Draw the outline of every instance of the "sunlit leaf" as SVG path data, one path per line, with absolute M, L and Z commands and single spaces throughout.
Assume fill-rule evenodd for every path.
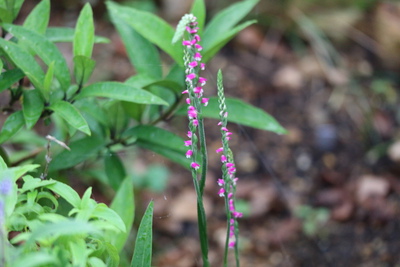
M 68 102 L 64 101 L 59 101 L 57 102 L 48 107 L 55 112 L 60 116 L 69 124 L 73 127 L 80 131 L 88 135 L 92 134 L 91 133 L 89 127 L 86 121 L 80 113 L 73 105 Z

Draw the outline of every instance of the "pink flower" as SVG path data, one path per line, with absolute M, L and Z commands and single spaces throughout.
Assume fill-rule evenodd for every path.
M 201 102 L 205 105 L 203 106 L 207 106 L 208 104 L 209 98 L 202 98 Z
M 196 61 L 192 61 L 194 62 L 191 62 L 187 65 L 191 68 L 195 68 L 194 67 L 198 66 L 198 62 Z
M 224 188 L 220 188 L 219 192 L 218 193 L 219 196 L 222 197 L 224 196 L 225 190 Z
M 199 86 L 194 88 L 194 93 L 198 94 L 202 93 L 203 90 L 202 87 Z
M 226 127 L 222 127 L 221 130 L 224 131 L 228 132 L 229 131 Z
M 195 44 L 195 48 L 199 51 L 201 51 L 203 49 L 201 45 L 197 44 Z
M 229 241 L 228 247 L 230 248 L 234 248 L 236 243 L 235 241 L 231 241 L 230 243 Z
M 186 98 L 186 103 L 189 105 L 191 101 L 190 102 L 190 98 Z
M 187 46 L 191 46 L 191 41 L 185 40 L 182 42 L 182 45 Z
M 200 68 L 201 70 L 205 70 L 205 63 L 200 63 Z
M 227 164 L 226 162 L 226 167 L 229 168 L 234 166 L 234 164 L 229 162 Z
M 223 163 L 227 161 L 227 159 L 225 155 L 221 155 L 221 162 L 223 162 Z
M 188 90 L 184 90 L 183 92 L 182 90 L 182 94 L 187 94 L 188 92 Z
M 217 182 L 219 186 L 225 185 L 223 184 L 225 183 L 223 179 L 218 179 Z
M 236 218 L 241 218 L 243 215 L 243 213 L 235 211 L 234 213 L 233 211 L 233 216 Z
M 219 126 L 223 125 L 222 124 L 221 120 L 220 123 L 219 121 L 217 125 Z
M 223 147 L 221 147 L 217 149 L 216 152 L 217 153 L 223 152 Z
M 199 84 L 200 82 L 201 86 L 204 86 L 207 80 L 206 78 L 200 77 L 199 78 Z
M 200 42 L 201 40 L 200 36 L 197 34 L 193 37 L 198 41 L 196 42 Z M 197 27 L 197 29 L 198 29 L 198 28 Z
M 186 153 L 186 158 L 190 158 L 193 154 L 193 151 L 192 150 L 188 150 Z
M 195 109 L 189 109 L 188 112 L 188 117 L 191 118 L 196 118 L 197 117 L 197 113 Z
M 192 138 L 192 134 L 193 135 L 191 131 L 188 131 L 187 136 L 190 138 Z
M 198 121 L 199 120 L 195 119 L 192 121 L 194 126 L 198 126 Z
M 231 197 L 232 199 L 233 193 L 229 193 L 228 196 L 229 200 Z
M 196 78 L 196 74 L 195 73 L 191 73 L 187 75 L 186 76 L 186 80 L 189 81 L 194 80 L 192 79 Z
M 186 140 L 185 142 L 184 140 L 184 145 L 187 146 L 191 146 L 192 145 L 192 141 L 190 140 Z
M 194 59 L 198 61 L 200 61 L 202 58 L 201 54 L 197 52 L 196 52 L 194 56 Z
M 194 162 L 192 162 L 190 166 L 196 170 L 200 168 L 200 165 L 198 163 Z
M 229 136 L 233 134 L 232 132 L 228 132 L 227 131 L 226 136 Z

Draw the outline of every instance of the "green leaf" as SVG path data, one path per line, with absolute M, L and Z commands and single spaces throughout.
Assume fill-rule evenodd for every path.
M 44 104 L 43 99 L 37 89 L 32 89 L 34 90 L 23 90 L 23 112 L 25 123 L 27 128 L 30 129 L 34 126 L 39 119 L 41 115 L 44 108 Z
M 39 251 L 35 251 L 33 252 L 26 252 L 20 253 L 20 255 L 12 262 L 14 267 L 15 266 L 33 267 L 44 266 L 53 266 L 57 264 L 58 260 L 55 255 L 48 253 L 50 252 Z
M 122 250 L 131 230 L 133 224 L 135 212 L 135 207 L 133 191 L 133 185 L 131 177 L 126 177 L 122 182 L 110 206 L 110 208 L 114 210 L 122 219 L 124 223 L 126 228 L 126 232 L 122 232 L 118 233 L 112 235 L 111 239 L 111 243 L 116 247 L 119 252 Z
M 205 21 L 206 14 L 206 10 L 204 0 L 195 0 L 193 3 L 190 14 L 191 12 L 197 19 L 199 30 L 199 32 L 200 36 L 203 29 Z
M 73 42 L 75 33 L 75 29 L 66 27 L 50 27 L 46 29 L 46 31 L 45 35 L 48 40 L 52 42 Z M 94 43 L 102 43 L 107 44 L 105 43 L 110 43 L 110 40 L 108 38 L 100 36 L 95 36 L 94 39 Z
M 54 62 L 52 62 L 48 67 L 47 72 L 46 71 L 43 87 L 43 91 L 44 97 L 48 103 L 50 98 L 51 85 L 53 81 L 54 71 Z
M 43 71 L 39 65 L 31 55 L 23 49 L 17 45 L 11 42 L 6 41 L 0 38 L 0 46 L 7 54 L 11 59 L 25 74 L 29 78 L 32 83 L 37 89 L 42 90 L 43 86 L 43 83 L 45 75 Z
M 54 236 L 65 236 L 78 235 L 76 234 L 83 235 L 87 235 L 91 233 L 100 234 L 100 231 L 92 224 L 87 222 L 74 220 L 68 220 L 55 223 L 47 223 L 39 227 L 33 231 L 29 238 L 26 242 L 26 245 L 30 245 L 36 242 L 40 239 L 49 238 L 54 238 Z
M 0 134 L 0 144 L 4 143 L 6 141 L 14 135 L 17 131 L 21 129 L 24 124 L 24 119 L 22 111 L 17 111 L 8 116 L 1 129 Z
M 48 185 L 46 185 L 46 189 L 47 188 L 59 195 L 63 198 L 75 208 L 80 207 L 81 200 L 77 192 L 68 185 L 58 181 L 52 180 L 49 181 L 54 181 L 55 183 Z
M 104 140 L 96 136 L 92 136 L 90 137 L 86 137 L 70 143 L 69 146 L 71 151 L 64 150 L 59 154 L 54 157 L 49 167 L 49 171 L 53 171 L 65 169 L 76 166 L 78 164 L 97 154 L 104 146 Z
M 134 29 L 141 35 L 148 40 L 156 45 L 168 54 L 177 62 L 181 65 L 183 65 L 183 49 L 181 49 L 181 45 L 182 44 L 178 43 L 172 46 L 171 41 L 174 35 L 174 29 L 170 25 L 160 18 L 155 15 L 148 12 L 140 11 L 136 9 L 118 5 L 118 4 L 108 1 L 107 5 L 109 12 L 117 16 L 128 24 Z
M 74 99 L 79 99 L 87 97 L 95 97 L 93 96 L 102 97 L 106 97 L 114 99 L 137 103 L 145 104 L 149 104 L 168 105 L 165 101 L 158 97 L 144 90 L 118 82 L 98 82 L 100 83 L 95 83 L 83 88 L 81 92 Z
M 123 133 L 122 138 L 134 138 L 136 144 L 144 148 L 149 149 L 172 160 L 173 161 L 180 164 L 185 167 L 188 167 L 190 162 L 185 156 L 186 150 L 187 150 L 184 145 L 184 139 L 178 136 L 173 133 L 163 129 L 154 126 L 146 125 L 139 125 L 128 130 Z M 165 142 L 166 139 L 169 142 Z
M 0 22 L 9 23 L 11 23 L 13 20 L 13 13 L 5 8 L 1 8 L 0 6 Z
M 115 152 L 109 151 L 109 153 L 105 155 L 104 159 L 105 161 L 104 168 L 105 166 L 105 171 L 107 175 L 109 183 L 114 190 L 118 189 L 121 183 L 126 176 L 126 172 L 122 162 L 119 157 Z
M 69 124 L 73 127 L 82 132 L 88 135 L 92 134 L 91 133 L 88 125 L 86 121 L 80 113 L 73 105 L 68 102 L 64 101 L 59 101 L 57 102 L 52 104 L 49 108 L 55 112 L 60 116 Z
M 203 34 L 202 38 L 202 42 L 204 50 L 206 51 L 215 45 L 221 36 L 225 35 L 229 31 L 247 15 L 258 2 L 260 0 L 246 0 L 231 5 L 214 16 L 212 20 L 208 24 Z
M 5 171 L 8 167 L 5 161 L 1 155 L 0 157 L 0 172 Z
M 270 115 L 263 110 L 246 103 L 238 99 L 232 98 L 226 98 L 226 104 L 228 112 L 228 121 L 251 127 L 269 131 L 274 132 L 278 134 L 285 134 L 287 131 Z M 216 119 L 219 119 L 219 108 L 217 96 L 209 99 L 209 103 L 207 107 L 203 108 L 202 112 L 203 116 Z M 187 115 L 186 107 L 182 107 L 176 114 L 183 115 Z
M 132 258 L 131 267 L 151 267 L 152 247 L 152 230 L 153 212 L 153 208 L 154 204 L 152 200 L 148 206 L 143 217 L 138 230 L 135 246 L 134 254 Z
M 205 48 L 204 49 L 203 58 L 202 58 L 204 62 L 206 62 L 212 58 L 221 48 L 239 32 L 250 25 L 255 23 L 256 21 L 255 20 L 251 20 L 243 23 L 230 30 L 219 36 L 218 37 L 213 44 Z
M 118 214 L 113 210 L 108 207 L 103 203 L 99 203 L 95 208 L 91 216 L 91 218 L 99 218 L 104 220 L 115 227 L 120 231 L 122 232 L 126 232 L 126 228 L 124 222 Z
M 86 3 L 80 14 L 76 25 L 74 38 L 73 43 L 73 55 L 75 56 L 82 55 L 91 58 L 94 42 L 94 32 L 93 13 L 90 4 Z
M 25 76 L 25 74 L 19 69 L 12 69 L 2 73 L 0 76 L 0 92 L 1 92 L 9 88 L 15 83 L 17 82 Z
M 74 57 L 73 62 L 74 60 L 74 73 L 75 79 L 78 84 L 82 86 L 88 81 L 94 69 L 96 62 L 88 57 L 81 55 L 79 55 Z
M 121 37 L 127 52 L 129 58 L 132 65 L 134 66 L 137 73 L 143 73 L 151 75 L 157 78 L 162 78 L 162 66 L 160 58 L 157 50 L 148 40 L 144 38 L 135 30 L 124 21 L 119 18 L 118 16 L 111 12 L 111 19 L 113 23 L 117 29 Z
M 21 41 L 29 46 L 29 48 L 34 50 L 37 54 L 47 65 L 54 64 L 54 72 L 55 76 L 59 82 L 63 91 L 66 91 L 70 85 L 70 75 L 68 67 L 66 62 L 63 56 L 54 43 L 53 43 L 48 40 L 42 35 L 35 32 L 31 30 L 26 29 L 20 26 L 8 24 L 4 24 L 3 27 L 5 29 L 15 36 Z
M 23 24 L 24 28 L 34 31 L 40 34 L 44 34 L 48 25 L 50 12 L 50 1 L 48 0 L 43 0 L 39 3 L 35 7 L 27 17 L 24 22 Z

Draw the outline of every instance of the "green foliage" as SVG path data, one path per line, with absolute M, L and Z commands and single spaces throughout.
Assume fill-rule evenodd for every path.
M 120 35 L 136 74 L 122 83 L 113 81 L 90 81 L 97 62 L 91 57 L 95 43 L 108 43 L 109 39 L 95 35 L 92 7 L 86 3 L 79 15 L 75 28 L 57 27 L 48 27 L 51 9 L 49 0 L 40 1 L 20 26 L 13 23 L 24 0 L 0 1 L 0 23 L 3 35 L 0 39 L 0 93 L 9 92 L 10 100 L 2 111 L 9 113 L 0 131 L 0 182 L 9 177 L 12 181 L 12 190 L 8 195 L 0 195 L 0 202 L 4 204 L 5 214 L 0 220 L 6 220 L 0 241 L 8 244 L 5 262 L 10 266 L 118 266 L 120 257 L 133 225 L 135 206 L 134 202 L 132 174 L 125 168 L 126 164 L 120 154 L 129 150 L 133 146 L 150 150 L 188 169 L 189 161 L 185 156 L 184 140 L 173 132 L 162 128 L 162 124 L 175 114 L 183 114 L 181 93 L 185 85 L 182 46 L 178 37 L 172 45 L 174 30 L 168 23 L 152 13 L 107 1 L 107 7 L 111 21 Z M 233 5 L 212 19 L 204 32 L 204 60 L 209 60 L 231 39 L 242 29 L 255 21 L 240 22 L 256 4 L 257 0 L 246 0 Z M 263 111 L 238 100 L 227 99 L 230 120 L 248 126 L 279 133 L 286 132 L 272 117 Z M 70 185 L 52 179 L 46 180 L 36 178 L 41 171 L 45 172 L 42 177 L 58 177 L 62 180 L 68 174 L 77 174 L 79 178 L 86 175 L 99 180 L 102 186 L 116 193 L 109 209 L 105 204 L 97 203 L 91 197 L 91 188 L 87 189 L 82 198 Z M 151 266 L 152 219 L 153 205 L 151 201 L 140 225 L 131 266 Z M 138 187 L 145 187 L 155 191 L 163 190 L 167 182 L 169 172 L 164 167 L 156 166 L 147 170 L 145 183 L 138 183 Z M 195 0 L 191 11 L 198 19 L 200 33 L 206 22 L 206 8 L 203 0 Z M 66 59 L 54 43 L 59 42 L 72 42 L 73 67 L 68 67 Z M 42 121 L 52 127 L 50 139 L 35 133 L 35 126 Z M 204 109 L 204 116 L 214 118 L 218 115 L 216 101 L 211 98 L 209 107 Z M 4 148 L 9 143 L 22 145 L 24 151 L 17 155 Z M 169 68 L 163 66 L 162 53 L 166 53 L 173 61 Z M 50 145 L 50 141 L 62 144 L 66 142 L 70 150 Z M 17 231 L 17 236 L 10 240 L 5 238 L 10 231 Z M 42 152 L 47 142 L 46 153 Z M 85 167 L 74 173 L 81 166 Z M 185 34 L 185 28 L 180 34 Z

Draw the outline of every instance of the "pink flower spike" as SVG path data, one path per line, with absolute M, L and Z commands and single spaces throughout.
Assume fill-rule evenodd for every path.
M 198 163 L 194 162 L 192 162 L 191 165 L 191 167 L 195 169 L 196 170 L 200 168 L 200 165 Z
M 198 42 L 202 41 L 201 40 L 200 36 L 196 34 L 194 37 L 197 41 Z M 199 29 L 198 26 L 197 29 Z
M 199 78 L 199 84 L 200 82 L 201 86 L 204 86 L 207 80 L 206 78 L 200 77 Z
M 191 73 L 187 75 L 186 78 L 187 81 L 192 80 L 195 78 L 196 78 L 196 74 L 195 73 Z
M 201 70 L 205 70 L 205 63 L 200 63 L 200 68 Z
M 217 182 L 219 186 L 225 185 L 223 184 L 225 183 L 223 179 L 218 179 Z
M 191 118 L 196 118 L 197 117 L 197 113 L 195 109 L 189 109 L 188 112 L 188 117 Z
M 230 243 L 229 241 L 228 247 L 230 248 L 234 248 L 236 243 L 235 241 L 231 241 Z
M 188 90 L 184 90 L 183 92 L 182 90 L 182 94 L 187 94 L 188 92 Z
M 202 58 L 201 54 L 197 52 L 196 52 L 194 56 L 194 59 L 198 61 L 200 61 Z
M 190 98 L 186 98 L 186 103 L 189 105 L 191 103 Z
M 195 44 L 195 48 L 199 51 L 201 51 L 203 49 L 201 45 L 197 44 Z
M 224 188 L 220 188 L 219 192 L 218 193 L 220 197 L 223 197 L 225 192 Z
M 216 152 L 217 153 L 223 152 L 223 147 L 221 147 L 217 149 Z
M 187 146 L 191 146 L 192 145 L 192 141 L 190 140 L 186 140 L 185 142 L 184 140 L 184 145 Z
M 193 120 L 193 125 L 196 126 L 198 126 L 198 120 L 196 119 Z
M 193 45 L 197 43 L 197 41 L 198 40 L 194 39 L 190 41 L 191 45 Z
M 192 150 L 188 150 L 186 153 L 186 158 L 190 158 L 193 154 L 193 151 Z
M 222 127 L 221 130 L 224 131 L 228 132 L 229 131 L 226 127 Z
M 233 193 L 229 193 L 228 196 L 228 198 L 231 198 L 233 195 Z
M 191 68 L 195 68 L 194 67 L 198 66 L 198 65 L 197 61 L 192 61 L 194 62 L 191 62 L 187 65 Z
M 221 155 L 221 162 L 223 162 L 223 163 L 227 161 L 227 159 L 225 155 Z
M 209 98 L 202 98 L 201 102 L 205 105 L 203 106 L 207 106 L 208 104 Z
M 233 216 L 236 218 L 241 218 L 243 215 L 243 213 L 235 211 L 234 213 L 233 211 Z
M 188 131 L 187 136 L 190 138 L 192 138 L 193 135 L 191 131 Z

